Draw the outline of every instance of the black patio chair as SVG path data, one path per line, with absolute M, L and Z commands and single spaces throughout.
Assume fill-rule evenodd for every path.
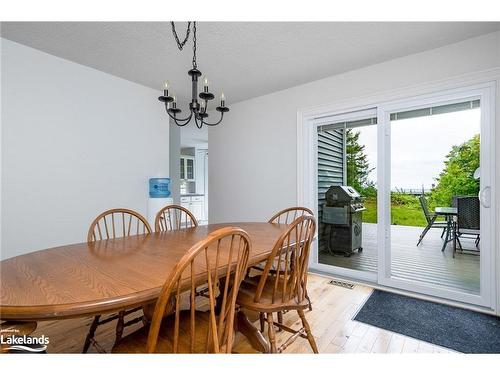
M 417 245 L 418 247 L 427 233 L 431 228 L 443 228 L 441 236 L 442 239 L 446 232 L 447 226 L 447 221 L 437 221 L 438 215 L 431 213 L 428 207 L 427 201 L 424 195 L 420 195 L 419 200 L 420 204 L 427 222 L 427 225 L 421 234 L 418 241 Z
M 480 202 L 478 196 L 457 196 L 453 198 L 453 204 L 457 209 L 457 219 L 454 226 L 454 234 L 456 241 L 454 241 L 454 251 L 455 253 L 457 242 L 461 252 L 464 250 L 460 241 L 460 237 L 471 238 L 475 240 L 475 246 L 479 251 L 480 235 Z

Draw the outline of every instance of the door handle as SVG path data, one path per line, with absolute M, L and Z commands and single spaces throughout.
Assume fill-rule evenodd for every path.
M 480 191 L 478 195 L 479 200 L 481 204 L 484 208 L 490 208 L 491 204 L 491 187 L 489 186 L 487 186 L 480 190 Z

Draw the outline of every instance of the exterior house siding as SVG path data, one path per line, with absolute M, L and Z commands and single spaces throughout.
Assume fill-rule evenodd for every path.
M 318 162 L 317 166 L 318 170 L 318 221 L 319 251 L 327 250 L 326 245 L 326 227 L 322 222 L 322 208 L 325 201 L 325 194 L 329 187 L 333 185 L 343 185 L 344 175 L 344 133 L 343 129 L 334 129 L 336 130 L 322 131 L 318 131 Z

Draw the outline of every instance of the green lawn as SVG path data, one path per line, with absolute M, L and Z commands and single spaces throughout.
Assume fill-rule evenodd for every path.
M 393 202 L 391 206 L 391 223 L 395 225 L 416 226 L 425 227 L 427 223 L 424 215 L 417 198 L 415 198 L 404 203 L 399 203 Z M 377 223 L 377 212 L 376 199 L 369 198 L 364 201 L 366 209 L 363 213 L 363 222 L 370 223 Z

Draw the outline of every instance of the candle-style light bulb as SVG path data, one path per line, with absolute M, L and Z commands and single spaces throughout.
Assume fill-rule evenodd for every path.
M 205 109 L 205 102 L 203 101 L 201 101 L 200 106 L 200 112 L 201 112 L 203 113 Z
M 220 98 L 221 102 L 221 107 L 224 107 L 225 105 L 225 96 L 223 91 L 222 90 Z
M 176 97 L 177 96 L 173 95 L 172 108 L 176 108 Z
M 165 81 L 164 84 L 164 96 L 168 96 L 169 82 L 170 81 Z
M 204 80 L 204 92 L 208 92 L 209 85 L 209 81 L 207 77 L 205 75 Z

